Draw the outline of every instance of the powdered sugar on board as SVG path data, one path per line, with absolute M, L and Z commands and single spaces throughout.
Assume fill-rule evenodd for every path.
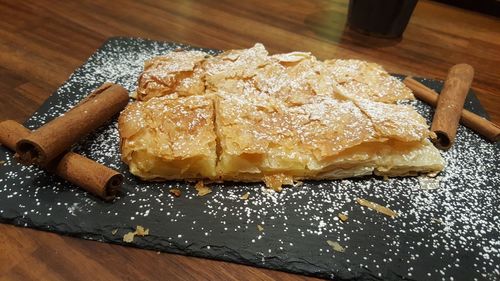
M 465 280 L 496 280 L 500 274 L 500 212 L 499 148 L 483 140 L 470 130 L 460 126 L 455 147 L 442 154 L 448 163 L 435 188 L 423 190 L 417 177 L 384 180 L 376 177 L 334 181 L 308 182 L 278 193 L 265 189 L 262 184 L 243 184 L 229 183 L 210 186 L 214 192 L 202 197 L 196 196 L 194 185 L 179 182 L 144 183 L 131 176 L 120 160 L 117 125 L 114 119 L 74 147 L 75 151 L 123 172 L 126 176 L 125 193 L 112 204 L 105 203 L 36 168 L 17 165 L 5 148 L 0 148 L 0 181 L 0 218 L 6 222 L 113 243 L 122 243 L 121 238 L 139 224 L 151 230 L 150 235 L 130 243 L 139 247 L 232 261 L 329 278 L 362 280 L 366 279 Z M 120 83 L 132 92 L 145 59 L 182 47 L 181 45 L 143 40 L 118 38 L 110 40 L 81 67 L 68 80 L 26 124 L 31 128 L 36 128 L 70 108 L 92 89 L 106 81 Z M 398 218 L 392 219 L 356 204 L 356 198 L 363 198 L 390 208 L 398 213 Z M 431 108 L 420 102 L 411 102 L 428 121 L 432 117 Z M 344 252 L 333 251 L 327 240 L 334 241 L 343 247 Z M 183 191 L 180 197 L 173 197 L 168 190 L 175 187 Z M 337 213 L 349 215 L 347 222 L 340 222 Z M 242 200 L 241 196 L 249 192 L 248 200 Z M 436 87 L 435 81 L 422 81 Z

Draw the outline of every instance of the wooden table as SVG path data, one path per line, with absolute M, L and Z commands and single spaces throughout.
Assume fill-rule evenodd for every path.
M 286 52 L 296 50 L 310 51 L 321 59 L 336 57 L 365 59 L 380 63 L 392 72 L 444 79 L 448 68 L 454 64 L 464 62 L 471 64 L 476 70 L 473 88 L 494 122 L 500 123 L 500 20 L 495 18 L 428 1 L 419 2 L 402 40 L 385 40 L 362 36 L 345 29 L 347 0 L 317 1 L 300 0 L 294 1 L 255 0 L 251 1 L 163 1 L 159 0 L 93 1 L 64 1 L 34 0 L 18 1 L 0 0 L 0 119 L 13 119 L 21 122 L 26 120 L 52 92 L 110 36 L 133 36 L 180 42 L 204 47 L 222 49 L 251 47 L 255 42 L 262 42 L 272 52 Z M 303 280 L 307 277 L 222 262 L 142 250 L 60 236 L 55 234 L 0 224 L 0 280 L 31 279 L 66 280 L 149 280 L 219 279 L 228 280 Z

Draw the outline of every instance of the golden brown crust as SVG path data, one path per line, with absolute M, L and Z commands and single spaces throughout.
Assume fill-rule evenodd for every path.
M 399 100 L 410 99 L 414 99 L 412 92 L 401 81 L 387 73 L 380 65 L 363 61 L 350 59 L 345 60 L 339 59 L 334 60 L 326 60 L 324 63 L 331 77 L 346 89 L 348 93 L 354 97 L 368 99 L 374 101 L 389 103 L 394 103 Z
M 402 83 L 391 76 L 378 65 L 355 60 L 334 60 L 321 62 L 309 53 L 297 52 L 269 56 L 262 44 L 256 44 L 253 48 L 228 51 L 214 57 L 207 57 L 203 52 L 189 52 L 173 53 L 148 61 L 139 80 L 138 94 L 140 100 L 147 101 L 131 104 L 120 116 L 119 128 L 122 140 L 122 157 L 133 173 L 145 179 L 200 179 L 244 181 L 266 181 L 277 187 L 277 182 L 290 183 L 291 179 L 329 179 L 374 174 L 395 176 L 423 172 L 435 172 L 441 170 L 444 164 L 439 152 L 428 142 L 429 131 L 425 120 L 412 107 L 396 104 L 397 100 L 413 98 L 412 94 Z
M 216 157 L 215 152 L 216 144 L 213 121 L 214 117 L 213 102 L 210 96 L 178 97 L 174 96 L 152 98 L 146 102 L 136 102 L 129 105 L 120 115 L 119 122 L 122 156 L 123 161 L 129 165 L 133 173 L 145 179 L 166 178 L 170 179 L 206 177 L 215 177 L 215 167 Z
M 201 66 L 202 63 L 208 55 L 206 53 L 198 51 L 191 51 L 187 52 L 172 52 L 164 56 L 157 57 L 150 59 L 145 62 L 144 70 L 140 76 L 138 82 L 137 99 L 145 101 L 153 97 L 163 96 L 175 93 L 180 96 L 201 95 L 205 90 L 203 78 L 204 72 Z

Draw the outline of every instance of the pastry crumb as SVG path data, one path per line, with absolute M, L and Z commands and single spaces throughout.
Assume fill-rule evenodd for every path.
M 181 195 L 182 194 L 180 189 L 178 188 L 171 188 L 169 191 L 169 193 L 176 197 L 180 197 Z
M 135 230 L 136 235 L 141 236 L 145 236 L 149 235 L 149 229 L 145 229 L 145 228 L 139 225 L 136 226 L 136 232 Z
M 298 187 L 303 186 L 304 182 L 302 181 L 295 181 L 293 187 Z
M 266 187 L 270 188 L 276 192 L 281 192 L 282 190 L 282 186 L 285 185 L 293 185 L 293 178 L 284 174 L 276 174 L 274 175 L 267 175 L 263 177 L 263 180 L 266 186 Z
M 127 243 L 129 243 L 133 242 L 134 236 L 135 236 L 135 232 L 130 232 L 126 233 L 123 237 L 123 241 Z
M 339 213 L 338 216 L 338 217 L 342 222 L 346 222 L 348 220 L 348 216 L 347 215 L 343 213 Z
M 441 219 L 437 218 L 432 218 L 431 221 L 432 223 L 439 224 L 444 224 L 444 223 Z
M 239 199 L 244 200 L 248 200 L 249 198 L 249 192 L 247 192 L 239 197 L 241 198 Z
M 111 233 L 113 236 L 116 235 L 116 234 L 118 230 L 119 229 L 113 229 L 111 232 Z
M 143 227 L 137 224 L 136 229 L 134 232 L 130 232 L 126 233 L 123 237 L 123 241 L 127 243 L 129 243 L 133 242 L 135 236 L 141 236 L 143 237 L 149 235 L 149 229 Z
M 196 189 L 198 193 L 196 194 L 199 196 L 204 196 L 210 193 L 212 193 L 212 189 L 204 185 L 203 181 L 198 181 L 195 186 L 195 190 Z
M 341 252 L 345 252 L 345 248 L 343 247 L 337 242 L 329 240 L 326 241 L 329 246 L 331 246 L 331 247 L 334 251 Z
M 386 207 L 370 201 L 369 201 L 365 199 L 359 198 L 355 200 L 357 201 L 356 202 L 362 206 L 363 206 L 376 211 L 392 218 L 398 217 L 397 216 L 398 214 L 392 210 Z
M 264 228 L 260 225 L 258 223 L 257 228 L 260 232 L 264 231 Z

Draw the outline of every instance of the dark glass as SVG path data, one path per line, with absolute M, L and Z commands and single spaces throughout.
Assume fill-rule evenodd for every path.
M 348 14 L 348 24 L 351 29 L 371 35 L 390 38 L 400 37 L 403 33 L 407 25 L 418 0 L 350 0 Z

